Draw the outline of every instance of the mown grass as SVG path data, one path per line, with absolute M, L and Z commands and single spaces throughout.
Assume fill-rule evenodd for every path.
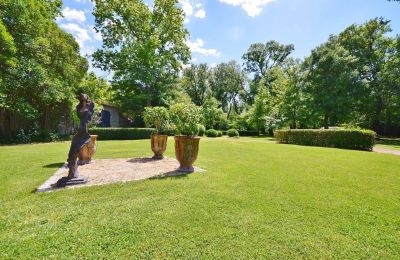
M 65 159 L 69 147 L 68 143 L 43 144 L 0 147 L 0 258 L 166 258 L 315 258 L 400 258 L 400 157 L 368 152 L 277 144 L 263 138 L 217 139 L 202 138 L 198 165 L 208 171 L 203 174 L 195 174 L 179 177 L 84 188 L 37 194 L 32 192 L 51 175 Z M 99 142 L 97 158 L 151 156 L 148 140 L 137 141 L 107 141 Z M 173 157 L 173 144 L 171 139 L 167 154 Z

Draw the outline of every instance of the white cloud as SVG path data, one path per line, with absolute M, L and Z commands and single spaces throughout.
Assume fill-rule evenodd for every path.
M 235 6 L 239 6 L 241 7 L 246 11 L 249 16 L 253 17 L 257 16 L 262 12 L 263 8 L 263 7 L 272 2 L 276 0 L 219 0 L 220 2 L 231 5 Z
M 200 1 L 202 0 L 179 0 L 179 2 L 181 5 L 181 7 L 185 15 L 185 18 L 184 23 L 186 24 L 190 22 L 190 17 L 194 16 L 197 18 L 198 18 L 202 19 L 206 17 L 206 12 L 204 8 L 203 9 L 203 5 Z
M 85 12 L 83 11 L 78 10 L 69 8 L 70 7 L 67 7 L 62 10 L 62 14 L 65 20 L 69 21 L 73 21 L 82 22 L 86 21 L 86 19 Z
M 201 9 L 197 11 L 194 15 L 196 17 L 202 19 L 206 17 L 206 13 L 204 9 Z
M 205 43 L 204 42 L 201 38 L 199 38 L 194 41 L 193 42 L 189 41 L 186 42 L 192 53 L 196 53 L 205 56 L 213 56 L 218 57 L 222 54 L 216 49 L 208 49 L 204 48 Z
M 85 46 L 85 42 L 86 42 L 92 39 L 89 34 L 89 31 L 86 29 L 81 27 L 80 25 L 72 23 L 67 23 L 69 24 L 60 24 L 61 28 L 65 29 L 65 30 L 73 35 L 80 46 L 82 50 Z

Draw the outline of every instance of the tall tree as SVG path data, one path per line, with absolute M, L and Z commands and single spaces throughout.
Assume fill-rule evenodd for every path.
M 245 69 L 246 72 L 254 74 L 253 82 L 250 86 L 250 102 L 254 101 L 254 96 L 258 93 L 259 83 L 264 76 L 266 79 L 264 82 L 269 89 L 270 80 L 268 73 L 273 67 L 281 66 L 294 49 L 294 45 L 290 44 L 288 45 L 280 44 L 279 42 L 271 40 L 265 43 L 258 43 L 252 44 L 247 51 L 242 57 L 244 61 Z
M 235 61 L 229 61 L 231 62 L 218 64 L 212 71 L 210 84 L 213 96 L 219 101 L 224 112 L 227 113 L 227 117 L 228 119 L 233 109 L 238 111 L 240 102 L 239 97 L 242 91 L 244 91 L 245 76 L 239 64 Z
M 388 94 L 383 81 L 384 78 L 380 76 L 384 68 L 389 55 L 391 51 L 392 41 L 386 34 L 391 31 L 389 21 L 382 18 L 375 18 L 361 25 L 351 25 L 339 35 L 339 42 L 350 54 L 357 58 L 357 68 L 359 75 L 358 81 L 364 85 L 364 98 L 359 100 L 357 107 L 361 114 L 365 115 L 365 126 L 380 132 L 382 130 L 382 126 L 384 119 L 383 111 L 385 107 L 385 95 Z
M 331 36 L 327 42 L 313 50 L 311 56 L 306 59 L 305 64 L 308 71 L 307 79 L 308 83 L 306 91 L 311 95 L 313 107 L 311 109 L 321 113 L 323 118 L 323 126 L 327 129 L 330 124 L 335 124 L 349 116 L 352 109 L 353 100 L 357 94 L 357 89 L 355 84 L 357 73 L 355 66 L 357 59 L 353 56 L 344 48 L 340 45 L 336 36 Z
M 0 40 L 2 44 L 0 51 L 2 72 L 0 72 L 0 134 L 7 135 L 16 130 L 15 127 L 24 127 L 36 122 L 41 128 L 52 129 L 57 127 L 60 117 L 68 115 L 72 104 L 74 89 L 87 71 L 87 60 L 79 55 L 79 45 L 72 36 L 60 29 L 54 20 L 60 13 L 62 2 L 58 0 L 27 0 L 23 1 L 3 0 L 0 4 Z
M 114 72 L 113 81 L 113 86 L 116 92 L 115 96 L 125 110 L 133 115 L 140 113 L 146 105 L 163 105 L 169 88 L 175 83 L 182 64 L 187 62 L 191 56 L 186 41 L 189 32 L 183 27 L 184 16 L 183 12 L 178 6 L 178 0 L 155 0 L 152 7 L 148 6 L 144 0 L 98 0 L 94 9 L 95 20 L 95 29 L 103 35 L 103 47 L 93 54 L 95 65 L 105 70 L 110 70 Z
M 209 76 L 210 72 L 207 64 L 201 64 L 197 65 L 193 64 L 191 66 L 183 70 L 183 75 L 181 79 L 181 83 L 184 89 L 191 98 L 193 103 L 199 106 L 202 106 L 205 100 L 207 94 L 210 90 L 209 83 Z

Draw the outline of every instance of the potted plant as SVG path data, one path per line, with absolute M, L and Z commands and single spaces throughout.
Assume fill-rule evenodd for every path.
M 175 153 L 176 157 L 180 164 L 179 168 L 176 170 L 183 172 L 194 172 L 193 164 L 197 158 L 198 154 L 200 137 L 197 136 L 200 121 L 201 117 L 199 108 L 193 104 L 187 104 L 179 103 L 170 107 L 170 113 L 172 121 L 175 125 L 177 134 L 174 139 L 175 139 Z
M 151 134 L 151 148 L 154 154 L 153 159 L 163 159 L 163 154 L 166 150 L 167 146 L 168 135 L 163 135 L 164 131 L 168 128 L 169 122 L 169 114 L 168 110 L 164 107 L 146 107 L 143 114 L 143 118 L 145 123 L 147 127 L 155 127 L 157 133 Z

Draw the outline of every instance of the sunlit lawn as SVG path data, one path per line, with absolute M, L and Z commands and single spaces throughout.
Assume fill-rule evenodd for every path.
M 70 143 L 43 144 L 0 147 L 0 259 L 15 258 L 172 258 L 305 258 L 400 258 L 400 157 L 368 152 L 274 144 L 269 139 L 255 138 L 226 139 L 203 139 L 197 165 L 207 170 L 204 174 L 195 174 L 179 177 L 84 188 L 37 194 L 32 192 L 50 176 L 65 161 Z M 148 140 L 138 141 L 107 141 L 99 142 L 96 158 L 119 158 L 151 155 Z M 174 156 L 172 138 L 167 151 L 169 156 Z

